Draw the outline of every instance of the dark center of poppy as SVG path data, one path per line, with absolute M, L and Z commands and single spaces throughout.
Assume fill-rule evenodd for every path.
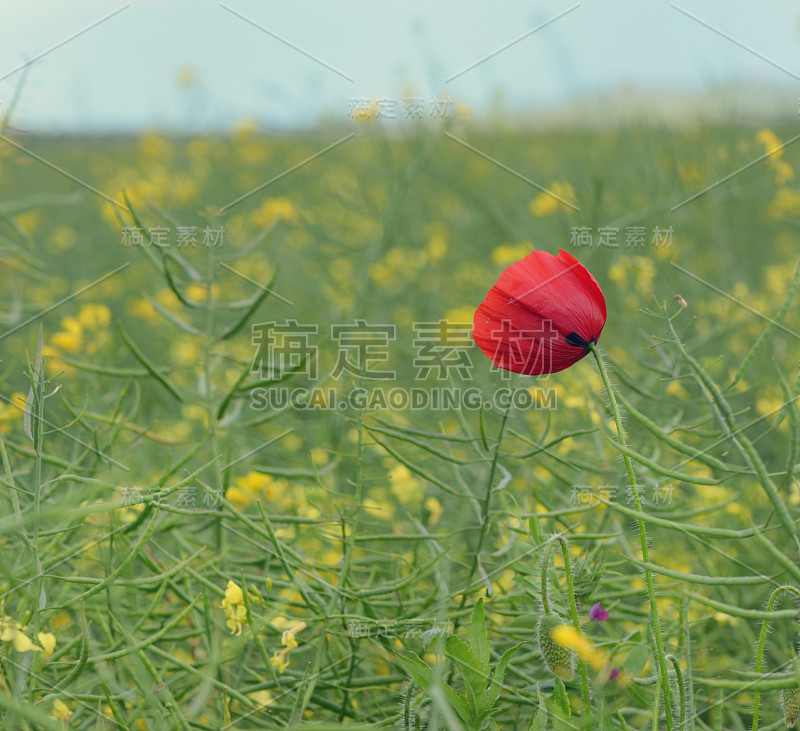
M 588 352 L 590 344 L 590 340 L 589 342 L 573 330 L 565 338 L 566 343 L 572 346 L 583 348 L 584 352 Z M 591 342 L 596 341 L 592 337 Z

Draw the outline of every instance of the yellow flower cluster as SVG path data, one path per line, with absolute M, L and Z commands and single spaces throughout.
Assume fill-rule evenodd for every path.
M 523 258 L 532 252 L 535 248 L 531 242 L 523 242 L 518 244 L 507 244 L 501 245 L 492 250 L 491 257 L 494 263 L 503 266 L 507 266 Z
M 227 625 L 233 635 L 241 635 L 243 625 L 247 620 L 247 616 L 242 589 L 233 581 L 229 579 L 227 586 L 224 599 L 222 600 L 221 605 L 227 618 Z
M 416 281 L 419 275 L 430 266 L 431 257 L 429 251 L 424 248 L 413 249 L 406 246 L 396 246 L 388 249 L 383 257 L 370 265 L 370 276 L 372 280 L 383 287 L 398 290 L 410 281 Z
M 642 256 L 626 256 L 616 260 L 608 269 L 608 276 L 620 287 L 630 290 L 630 285 L 633 284 L 640 295 L 647 298 L 651 295 L 652 287 L 656 274 L 656 269 L 652 259 Z M 639 301 L 635 296 L 630 299 L 632 305 L 639 306 Z
M 553 641 L 565 648 L 575 651 L 581 659 L 598 672 L 605 672 L 609 665 L 609 656 L 605 652 L 600 650 L 578 630 L 568 625 L 559 625 L 552 630 L 552 637 Z M 630 680 L 624 672 L 620 677 L 620 683 L 627 684 Z
M 69 721 L 73 714 L 67 705 L 62 701 L 56 698 L 53 702 L 53 706 L 50 715 L 53 718 L 57 720 Z
M 0 402 L 0 434 L 7 434 L 11 429 L 11 425 L 13 421 L 20 419 L 23 415 L 26 403 L 26 396 L 18 392 L 11 395 L 7 402 L 6 401 Z
M 226 492 L 226 498 L 238 508 L 241 509 L 253 503 L 260 497 L 270 500 L 275 499 L 275 487 L 272 476 L 251 470 L 247 475 L 235 478 L 234 483 Z
M 425 484 L 410 471 L 405 465 L 398 463 L 390 471 L 391 492 L 401 504 L 415 507 L 419 505 L 425 496 Z
M 235 477 L 234 484 L 227 489 L 225 497 L 238 509 L 243 510 L 259 499 L 273 503 L 281 511 L 292 512 L 300 516 L 310 518 L 316 518 L 320 516 L 320 510 L 310 503 L 308 490 L 293 489 L 288 479 L 281 477 L 276 478 L 268 474 L 251 470 L 244 476 Z
M 58 356 L 60 351 L 73 354 L 85 349 L 86 354 L 95 355 L 100 345 L 105 343 L 108 338 L 107 329 L 110 323 L 111 313 L 107 305 L 90 303 L 82 306 L 77 315 L 64 317 L 61 321 L 61 330 L 51 336 L 45 355 Z
M 265 228 L 275 221 L 281 220 L 296 223 L 298 220 L 298 214 L 296 209 L 290 200 L 284 197 L 267 198 L 262 205 L 252 214 L 252 220 L 255 225 L 261 228 Z
M 286 630 L 282 633 L 282 640 L 283 650 L 275 651 L 271 660 L 271 664 L 278 669 L 281 675 L 289 665 L 288 653 L 299 645 L 294 635 L 306 628 L 306 622 L 300 622 L 290 629 Z
M 800 215 L 800 190 L 793 188 L 782 187 L 777 190 L 773 199 L 770 203 L 768 210 L 769 215 L 773 218 L 779 220 L 788 217 L 794 217 Z
M 38 639 L 41 645 L 37 645 L 24 633 L 25 627 L 21 623 L 4 614 L 0 621 L 0 641 L 7 642 L 11 642 L 17 652 L 28 652 L 33 651 L 42 653 L 42 658 L 47 659 L 52 655 L 56 644 L 56 638 L 52 633 L 42 632 L 38 632 Z
M 575 199 L 575 195 L 573 187 L 567 182 L 556 182 L 551 183 L 547 192 L 541 192 L 530 202 L 529 207 L 531 214 L 537 217 L 543 217 L 555 213 L 559 210 L 563 210 L 569 213 L 574 212 L 574 208 L 564 202 L 574 203 Z
M 765 152 L 768 154 L 767 161 L 770 167 L 774 170 L 775 174 L 776 184 L 782 185 L 789 181 L 793 180 L 795 176 L 793 169 L 789 163 L 782 159 L 784 145 L 774 132 L 768 129 L 764 129 L 758 132 L 756 138 L 765 148 Z

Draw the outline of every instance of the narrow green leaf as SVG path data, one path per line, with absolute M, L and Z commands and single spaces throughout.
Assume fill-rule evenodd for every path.
M 653 472 L 679 480 L 690 484 L 709 485 L 717 485 L 721 482 L 719 479 L 703 477 L 680 472 L 676 470 L 672 470 L 660 464 L 654 460 L 648 458 L 625 445 L 622 445 L 613 438 L 608 438 L 612 445 L 621 452 L 625 454 L 635 461 L 647 467 Z
M 416 655 L 412 650 L 405 654 L 395 654 L 395 658 L 398 663 L 411 677 L 414 682 L 421 687 L 424 691 L 429 692 L 433 684 L 433 673 L 429 665 Z
M 522 645 L 522 643 L 512 647 L 505 651 L 493 673 L 491 685 L 484 695 L 482 706 L 485 712 L 490 712 L 500 695 L 503 686 L 506 669 L 512 657 Z
M 470 646 L 472 651 L 477 658 L 481 669 L 485 674 L 488 673 L 489 665 L 490 652 L 484 612 L 483 598 L 481 597 L 477 601 L 474 607 L 471 619 L 470 628 Z
M 234 336 L 247 322 L 251 315 L 255 312 L 270 293 L 278 275 L 277 268 L 268 284 L 264 286 L 261 292 L 256 295 L 247 309 L 242 313 L 240 317 L 236 320 L 219 336 L 219 340 L 227 340 Z
M 124 341 L 134 356 L 163 387 L 167 389 L 172 396 L 180 403 L 183 403 L 183 399 L 175 388 L 167 379 L 164 375 L 159 372 L 156 368 L 135 344 L 127 333 L 121 322 L 119 322 L 118 326 Z
M 528 731 L 546 731 L 548 718 L 546 699 L 538 685 L 537 687 L 537 692 L 539 704 L 537 712 L 532 721 Z

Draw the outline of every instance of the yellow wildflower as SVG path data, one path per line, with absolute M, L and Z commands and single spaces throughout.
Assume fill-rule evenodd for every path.
M 201 281 L 194 281 L 186 288 L 186 295 L 188 299 L 199 302 L 204 302 L 208 300 L 209 287 L 207 282 Z M 212 282 L 210 290 L 213 299 L 218 299 L 220 295 L 220 288 L 218 284 Z
M 773 131 L 767 129 L 762 129 L 756 136 L 757 141 L 763 145 L 768 156 L 766 161 L 775 172 L 777 185 L 782 185 L 790 180 L 794 179 L 794 171 L 790 164 L 782 159 L 783 153 L 785 146 Z
M 606 655 L 595 647 L 581 632 L 570 626 L 566 625 L 560 625 L 552 630 L 552 637 L 559 644 L 569 649 L 576 651 L 582 659 L 596 669 L 600 669 L 604 668 L 607 661 Z
M 609 666 L 609 658 L 608 654 L 600 650 L 578 630 L 568 625 L 559 625 L 552 630 L 552 638 L 556 643 L 577 653 L 581 659 L 597 671 L 606 671 Z M 624 684 L 628 682 L 628 678 L 622 675 L 619 680 Z
M 58 698 L 53 701 L 53 706 L 50 715 L 53 718 L 58 720 L 69 721 L 72 715 L 72 712 L 66 704 Z
M 19 622 L 8 616 L 3 616 L 0 620 L 0 641 L 7 642 L 12 642 L 16 652 L 42 651 L 42 648 L 35 645 L 29 637 L 24 632 L 25 627 Z
M 415 477 L 405 465 L 399 463 L 390 471 L 391 491 L 400 502 L 405 505 L 415 505 L 421 502 L 424 497 L 425 489 L 425 485 L 419 479 Z
M 428 510 L 429 514 L 428 524 L 433 527 L 439 520 L 444 510 L 439 500 L 434 497 L 428 497 L 424 503 L 425 508 Z
M 529 209 L 532 215 L 539 217 L 550 215 L 562 209 L 568 212 L 574 212 L 574 207 L 566 203 L 572 203 L 575 199 L 575 195 L 574 190 L 569 183 L 553 182 L 547 191 L 544 191 L 537 195 L 529 204 Z
M 27 652 L 32 651 L 37 648 L 25 633 L 17 629 L 12 638 L 15 650 L 18 652 Z
M 78 319 L 72 316 L 68 316 L 62 319 L 61 324 L 62 330 L 54 334 L 51 338 L 51 344 L 65 351 L 72 353 L 78 352 L 81 348 L 83 344 L 83 327 Z
M 272 665 L 278 669 L 279 674 L 282 674 L 289 665 L 289 662 L 287 658 L 287 650 L 285 649 L 281 651 L 275 651 L 270 661 Z
M 789 216 L 795 216 L 800 215 L 800 190 L 785 188 L 781 188 L 776 191 L 775 195 L 768 208 L 768 213 L 772 218 L 779 219 Z
M 507 266 L 523 258 L 529 254 L 534 250 L 533 244 L 529 242 L 523 242 L 518 244 L 506 244 L 496 247 L 491 254 L 491 258 L 496 265 Z
M 78 322 L 84 327 L 88 329 L 96 329 L 108 327 L 111 317 L 111 313 L 108 307 L 103 304 L 94 304 L 90 303 L 81 307 L 77 317 Z
M 469 305 L 462 305 L 446 311 L 443 319 L 451 323 L 467 323 L 471 325 L 473 321 L 476 307 Z
M 263 707 L 274 705 L 276 701 L 268 690 L 263 690 L 259 691 L 255 691 L 247 694 L 248 698 L 254 701 L 258 706 Z
M 146 320 L 147 324 L 154 326 L 160 323 L 160 316 L 158 312 L 149 301 L 143 298 L 137 298 L 129 300 L 126 304 L 127 310 L 130 314 Z
M 26 396 L 18 392 L 11 395 L 7 402 L 0 400 L 0 434 L 7 434 L 11 428 L 11 422 L 15 420 L 20 419 L 23 415 L 26 402 Z
M 284 197 L 268 198 L 254 213 L 252 217 L 253 224 L 264 229 L 275 221 L 280 220 L 292 222 L 297 222 L 298 218 L 298 213 L 291 201 L 287 198 Z
M 306 622 L 300 622 L 282 633 L 282 641 L 283 649 L 279 651 L 275 651 L 271 660 L 271 664 L 278 669 L 278 673 L 282 674 L 289 665 L 288 655 L 290 651 L 299 645 L 294 635 L 307 627 Z
M 757 133 L 756 138 L 765 148 L 766 152 L 770 153 L 770 157 L 774 157 L 778 158 L 782 156 L 783 152 L 781 141 L 773 131 L 768 129 L 762 129 Z
M 56 639 L 54 634 L 45 632 L 38 632 L 38 639 L 42 648 L 42 658 L 47 659 L 53 655 L 56 643 Z
M 232 634 L 241 636 L 243 623 L 247 621 L 246 610 L 242 589 L 234 581 L 229 580 L 227 586 L 224 599 L 222 600 L 221 605 L 227 618 L 228 618 L 226 623 Z
M 274 499 L 275 489 L 275 483 L 270 475 L 251 470 L 247 475 L 235 478 L 234 483 L 226 492 L 226 498 L 240 509 L 245 508 L 260 497 L 264 497 L 269 500 Z

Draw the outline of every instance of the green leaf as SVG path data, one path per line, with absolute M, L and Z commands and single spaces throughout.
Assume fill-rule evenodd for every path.
M 564 715 L 558 716 L 566 720 L 568 720 L 572 718 L 571 707 L 564 683 L 560 678 L 555 678 L 555 687 L 554 698 L 557 704 L 557 709 Z
M 456 693 L 452 688 L 445 683 L 439 681 L 433 690 L 434 699 L 440 701 L 442 695 L 443 695 L 450 709 L 455 710 L 470 731 L 477 727 L 477 723 L 474 716 L 470 712 L 465 698 Z M 456 718 L 448 718 L 453 715 L 447 713 L 447 708 L 441 709 L 441 711 L 448 728 L 461 729 L 460 725 L 456 726 L 452 723 Z
M 472 651 L 479 661 L 479 667 L 485 674 L 488 673 L 490 655 L 483 603 L 483 599 L 481 596 L 476 603 L 473 610 L 470 627 L 470 646 Z
M 627 655 L 623 664 L 623 670 L 635 678 L 640 675 L 648 661 L 650 653 L 650 648 L 646 645 L 642 644 L 634 647 Z
M 600 698 L 600 706 L 598 711 L 599 723 L 598 731 L 613 731 L 613 724 L 610 711 L 604 700 L 606 699 Z
M 411 677 L 413 681 L 428 693 L 433 685 L 433 673 L 431 668 L 420 658 L 414 653 L 410 651 L 405 655 L 397 654 L 395 656 L 397 661 L 400 665 Z
M 546 731 L 548 717 L 546 699 L 540 688 L 537 685 L 537 691 L 539 703 L 538 711 L 532 721 L 528 731 Z
M 468 645 L 455 635 L 450 635 L 445 642 L 447 652 L 459 669 L 464 678 L 468 697 L 473 711 L 477 714 L 480 707 L 480 700 L 484 693 L 488 680 L 488 671 L 482 672 L 478 659 Z
M 425 691 L 430 694 L 434 687 L 441 689 L 448 703 L 468 726 L 474 725 L 476 714 L 470 709 L 466 699 L 457 693 L 446 683 L 435 677 L 431 667 L 410 650 L 407 654 L 396 654 L 395 658 L 403 669 L 410 675 L 413 681 Z
M 240 317 L 235 321 L 219 336 L 218 340 L 226 340 L 231 338 L 244 326 L 266 298 L 272 292 L 272 288 L 277 278 L 277 270 L 267 285 L 263 286 L 262 290 L 254 295 L 248 307 Z
M 306 667 L 303 677 L 296 691 L 296 697 L 292 707 L 289 723 L 291 725 L 302 723 L 303 700 L 305 696 L 311 664 L 309 663 Z
M 160 373 L 150 361 L 132 340 L 123 326 L 122 323 L 118 323 L 119 330 L 125 343 L 128 347 L 134 356 L 145 368 L 179 403 L 183 403 L 183 399 L 175 388 L 162 373 Z
M 508 664 L 512 657 L 517 651 L 521 647 L 521 643 L 505 651 L 493 673 L 491 685 L 484 695 L 482 703 L 482 708 L 487 711 L 491 710 L 498 699 L 503 686 L 504 678 Z
M 537 516 L 533 515 L 528 519 L 528 528 L 531 535 L 534 546 L 538 546 L 545 542 L 546 538 L 540 524 Z

